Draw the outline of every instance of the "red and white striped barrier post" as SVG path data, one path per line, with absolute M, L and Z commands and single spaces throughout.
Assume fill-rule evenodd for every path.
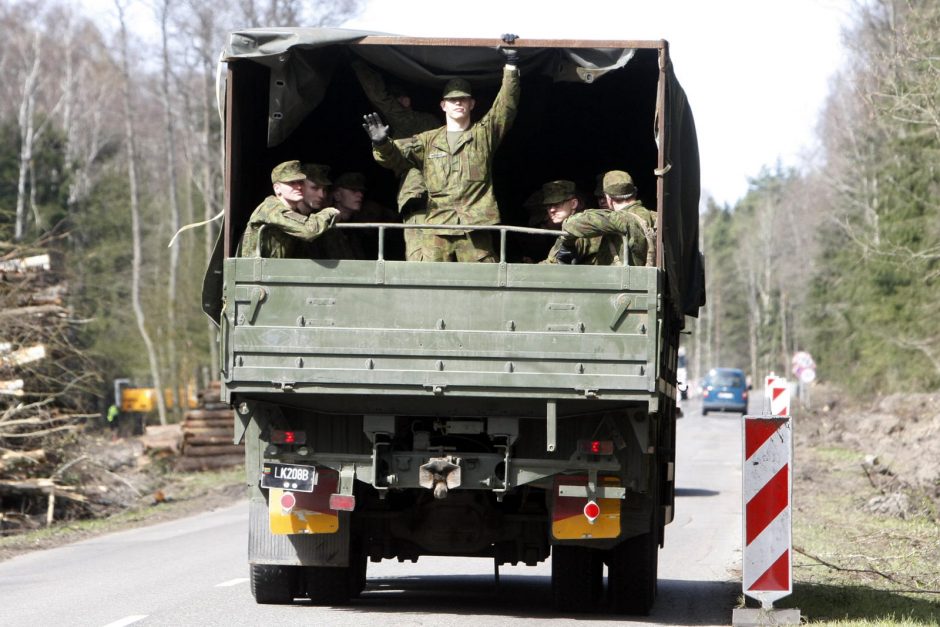
M 770 610 L 774 601 L 792 593 L 791 541 L 792 444 L 790 416 L 744 416 L 744 452 L 743 485 L 744 520 L 743 587 L 744 594 L 760 601 L 763 610 Z
M 790 416 L 790 396 L 789 385 L 786 379 L 775 375 L 772 373 L 765 378 L 764 399 L 764 413 L 776 416 Z

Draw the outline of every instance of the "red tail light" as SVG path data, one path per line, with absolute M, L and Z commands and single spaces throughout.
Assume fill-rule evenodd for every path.
M 578 440 L 578 451 L 583 454 L 600 455 L 613 455 L 613 441 L 585 440 Z
M 329 504 L 330 509 L 337 511 L 353 511 L 355 507 L 355 496 L 351 495 L 344 495 L 335 493 L 330 495 Z
M 271 433 L 271 443 L 276 444 L 286 444 L 290 445 L 297 444 L 306 444 L 306 433 L 302 431 L 286 430 L 273 430 Z

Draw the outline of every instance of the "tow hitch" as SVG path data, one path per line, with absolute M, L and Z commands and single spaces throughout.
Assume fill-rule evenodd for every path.
M 446 498 L 449 489 L 458 488 L 461 484 L 461 470 L 459 458 L 448 457 L 444 458 L 433 458 L 419 468 L 419 485 L 432 490 L 435 498 L 440 499 Z

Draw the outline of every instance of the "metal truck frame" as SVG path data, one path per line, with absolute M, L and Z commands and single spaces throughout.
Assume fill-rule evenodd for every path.
M 394 205 L 396 180 L 375 165 L 358 121 L 371 109 L 348 70 L 348 58 L 357 56 L 411 85 L 418 101 L 434 107 L 443 81 L 461 72 L 480 86 L 480 100 L 494 93 L 502 65 L 498 40 L 419 39 L 315 28 L 234 32 L 224 54 L 225 222 L 204 286 L 204 310 L 219 324 L 222 394 L 237 412 L 235 442 L 245 440 L 250 519 L 249 554 L 252 590 L 258 603 L 287 603 L 304 596 L 317 604 L 346 602 L 364 589 L 367 560 L 415 560 L 424 555 L 483 557 L 500 564 L 537 564 L 552 555 L 552 591 L 558 610 L 648 613 L 656 595 L 657 557 L 665 526 L 673 519 L 676 405 L 676 350 L 685 315 L 695 315 L 705 296 L 697 243 L 698 163 L 692 117 L 670 65 L 666 41 L 517 41 L 523 80 L 521 109 L 493 170 L 504 224 L 491 227 L 500 243 L 499 263 L 420 263 L 386 258 L 386 242 L 400 236 L 402 224 L 374 225 L 378 240 L 375 260 L 242 259 L 233 255 L 249 212 L 267 194 L 270 166 L 288 159 L 344 164 L 379 181 L 373 194 Z M 522 197 L 552 177 L 587 181 L 608 168 L 633 172 L 646 206 L 658 210 L 657 267 L 591 266 L 522 263 L 512 246 L 526 236 L 551 243 L 555 233 L 520 227 Z M 558 163 L 539 144 L 548 120 L 554 124 Z

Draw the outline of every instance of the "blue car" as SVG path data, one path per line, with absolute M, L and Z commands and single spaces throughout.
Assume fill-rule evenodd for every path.
M 702 416 L 706 415 L 710 411 L 722 411 L 746 414 L 748 410 L 748 389 L 746 377 L 742 370 L 730 368 L 713 368 L 708 373 L 703 382 L 702 389 Z

